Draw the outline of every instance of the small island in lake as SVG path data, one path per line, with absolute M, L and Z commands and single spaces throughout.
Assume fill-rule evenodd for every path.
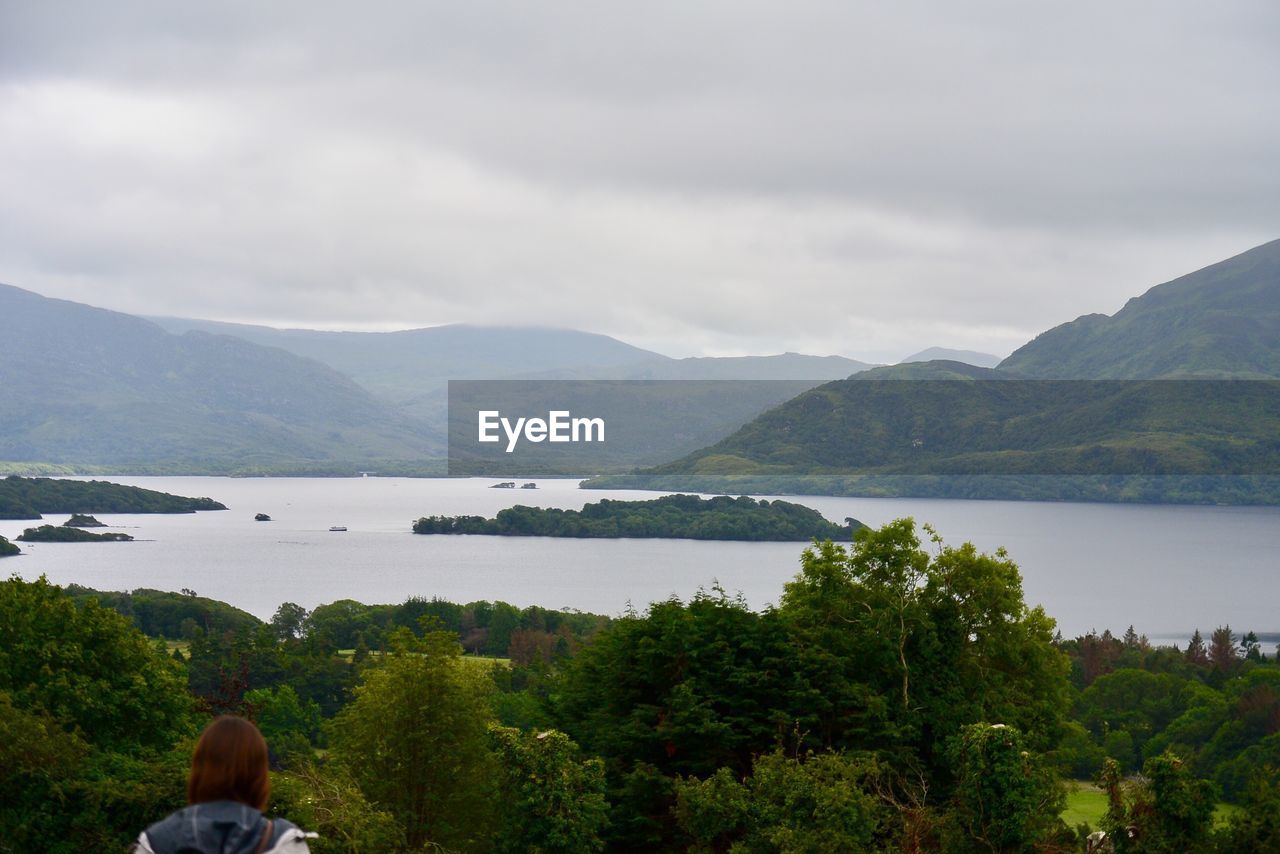
M 263 513 L 258 513 L 254 516 L 255 521 L 262 522 L 267 522 L 272 521 L 271 517 L 267 514 Z
M 26 528 L 17 540 L 27 542 L 63 542 L 132 541 L 134 537 L 123 533 L 109 532 L 98 534 L 74 527 L 43 525 L 35 528 Z
M 2 536 L 0 536 L 0 558 L 14 556 L 21 554 L 21 550 Z
M 814 539 L 851 540 L 853 530 L 863 525 L 849 518 L 844 525 L 833 524 L 814 509 L 788 502 L 724 496 L 705 499 L 695 495 L 672 495 L 636 501 L 605 500 L 585 505 L 581 511 L 517 506 L 499 511 L 493 519 L 476 516 L 425 516 L 412 524 L 416 534 L 465 534 L 583 538 L 665 538 L 749 541 L 804 541 Z
M 47 478 L 27 478 L 14 475 L 0 479 L 0 519 L 38 520 L 46 513 L 127 513 L 150 514 L 190 513 L 206 510 L 226 510 L 225 505 L 208 498 L 190 498 L 142 488 L 94 480 L 88 481 Z
M 88 528 L 95 527 L 107 527 L 107 525 L 91 515 L 81 514 L 77 513 L 72 515 L 62 526 L 67 527 Z

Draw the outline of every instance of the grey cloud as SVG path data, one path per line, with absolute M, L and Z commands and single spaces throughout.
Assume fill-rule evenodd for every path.
M 599 330 L 674 353 L 804 350 L 890 358 L 932 344 L 1007 351 L 1038 330 L 1092 310 L 1112 311 L 1141 289 L 1273 237 L 1280 210 L 1279 12 L 1273 3 L 1082 3 L 1053 7 L 1017 3 L 856 5 L 843 3 L 479 4 L 4 4 L 0 27 L 0 280 L 127 310 L 336 326 L 399 326 L 451 321 L 556 323 Z

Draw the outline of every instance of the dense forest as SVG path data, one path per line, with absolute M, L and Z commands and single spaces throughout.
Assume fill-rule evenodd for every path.
M 25 478 L 14 475 L 0 479 L 0 519 L 40 519 L 44 513 L 130 513 L 151 514 L 188 513 L 207 510 L 226 510 L 225 505 L 208 498 L 188 498 L 148 489 L 94 480 L 88 481 L 45 478 Z
M 269 622 L 191 591 L 111 593 L 12 578 L 0 584 L 0 835 L 15 850 L 83 851 L 122 848 L 141 828 L 182 804 L 184 774 L 195 732 L 211 714 L 230 712 L 254 718 L 272 747 L 274 811 L 320 833 L 313 851 L 928 851 L 1081 851 L 1088 830 L 1106 830 L 1119 851 L 1275 851 L 1280 834 L 1280 667 L 1254 636 L 1222 627 L 1182 649 L 1153 647 L 1134 631 L 1063 639 L 1046 613 L 1024 603 L 1019 572 L 1009 555 L 949 545 L 907 519 L 855 533 L 852 545 L 819 542 L 803 550 L 799 574 L 784 586 L 777 607 L 757 612 L 719 588 L 613 618 L 495 602 L 454 603 L 414 598 L 395 606 L 342 601 L 308 610 L 285 602 Z M 1066 825 L 1063 808 L 1083 784 L 1107 803 L 1087 828 Z
M 707 500 L 695 495 L 671 495 L 649 500 L 625 501 L 607 499 L 585 505 L 581 511 L 517 506 L 499 511 L 493 519 L 476 516 L 431 516 L 418 519 L 412 526 L 416 534 L 465 534 L 586 538 L 673 538 L 706 540 L 801 541 L 816 539 L 847 540 L 861 524 L 849 518 L 844 526 L 836 525 L 811 508 L 784 501 L 759 500 L 749 497 L 716 496 Z

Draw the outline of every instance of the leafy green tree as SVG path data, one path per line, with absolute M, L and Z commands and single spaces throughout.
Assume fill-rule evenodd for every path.
M 282 641 L 294 640 L 302 636 L 308 613 L 305 608 L 291 602 L 285 602 L 280 605 L 271 620 L 270 624 L 278 639 Z
M 1234 672 L 1238 663 L 1237 651 L 1235 637 L 1229 625 L 1218 628 L 1212 633 L 1208 653 L 1210 663 L 1215 672 L 1228 675 Z
M 502 818 L 494 844 L 495 851 L 540 854 L 565 851 L 588 852 L 603 850 L 602 830 L 607 822 L 608 806 L 605 797 L 604 763 L 598 759 L 583 758 L 576 744 L 562 733 L 552 730 L 526 734 L 513 728 L 493 727 L 490 731 L 490 740 L 499 770 L 499 795 L 502 805 Z
M 786 703 L 785 664 L 787 638 L 775 613 L 756 614 L 721 590 L 699 593 L 687 606 L 675 599 L 652 605 L 646 615 L 621 618 L 569 663 L 556 691 L 556 711 L 564 729 L 589 751 L 610 760 L 614 772 L 623 772 L 638 760 L 669 774 L 707 775 L 723 765 L 746 774 L 756 753 L 766 750 L 787 730 L 788 713 L 779 707 Z
M 1257 635 L 1254 631 L 1250 631 L 1241 637 L 1240 644 L 1240 655 L 1247 660 L 1257 662 L 1262 660 L 1261 646 L 1258 639 Z
M 1106 755 L 1102 747 L 1098 746 L 1087 729 L 1077 721 L 1071 721 L 1066 724 L 1063 738 L 1053 755 L 1064 775 L 1074 779 L 1091 779 L 1099 773 Z
M 949 836 L 946 849 L 1003 852 L 1026 851 L 1046 842 L 1065 829 L 1058 817 L 1065 803 L 1065 792 L 1056 777 L 1040 759 L 1025 749 L 1022 733 L 1006 725 L 978 723 L 963 728 L 953 750 L 957 781 L 951 818 L 955 829 Z
M 46 713 L 70 731 L 77 732 L 97 747 L 112 749 L 166 748 L 193 729 L 192 702 L 187 693 L 181 665 L 156 651 L 146 638 L 123 617 L 91 600 L 79 606 L 44 578 L 29 583 L 15 576 L 0 584 L 0 691 L 7 692 L 16 708 Z
M 950 548 L 933 536 L 934 554 L 923 550 L 912 519 L 900 519 L 877 529 L 859 529 L 851 551 L 826 542 L 805 551 L 800 576 L 786 585 L 780 610 L 797 640 L 799 668 L 819 719 L 800 721 L 831 742 L 822 746 L 858 749 L 894 744 L 921 759 L 934 775 L 947 776 L 946 746 L 964 724 L 1000 719 L 1022 730 L 1036 751 L 1051 749 L 1060 737 L 1067 697 L 1069 661 L 1053 645 L 1054 623 L 1039 609 L 1024 605 L 1019 570 L 1003 551 L 982 555 L 970 544 Z
M 873 764 L 834 753 L 809 754 L 794 758 L 776 750 L 757 759 L 752 775 L 740 780 L 725 767 L 703 780 L 688 777 L 677 782 L 677 815 L 681 829 L 695 841 L 695 850 L 757 852 L 863 852 L 871 849 L 887 817 L 885 808 L 870 790 L 869 780 L 874 774 Z
M 1118 853 L 1139 852 L 1143 854 L 1173 854 L 1194 850 L 1206 850 L 1209 843 L 1215 801 L 1213 783 L 1193 777 L 1188 767 L 1176 756 L 1167 753 L 1147 760 L 1142 777 L 1124 782 L 1117 762 L 1107 759 L 1099 781 L 1107 794 L 1109 806 L 1101 825 Z
M 1280 851 L 1280 772 L 1268 767 L 1256 771 L 1248 783 L 1240 803 L 1241 809 L 1233 813 L 1226 828 L 1219 834 L 1219 848 L 1224 851 L 1251 852 Z
M 55 832 L 56 814 L 49 806 L 59 803 L 74 786 L 90 747 L 76 733 L 67 731 L 43 709 L 26 710 L 15 707 L 8 693 L 0 692 L 0 841 L 0 850 L 36 850 L 48 834 Z
M 1133 735 L 1126 729 L 1115 729 L 1107 733 L 1103 741 L 1103 751 L 1106 756 L 1115 760 L 1126 773 L 1136 771 L 1139 765 Z
M 305 760 L 286 771 L 273 774 L 271 814 L 283 817 L 308 830 L 320 835 L 308 843 L 313 854 L 379 854 L 383 852 L 404 850 L 406 845 L 403 829 L 390 813 L 371 804 L 349 773 L 341 764 L 329 763 L 322 766 Z
M 372 803 L 390 812 L 402 826 L 410 849 L 429 843 L 457 850 L 484 850 L 492 832 L 493 763 L 487 745 L 487 728 L 491 718 L 489 698 L 493 685 L 485 670 L 461 659 L 461 650 L 452 632 L 427 632 L 418 640 L 409 629 L 400 628 L 390 638 L 391 651 L 379 664 L 367 666 L 353 700 L 333 721 L 330 739 L 333 758 L 344 765 Z
M 319 705 L 313 701 L 303 702 L 291 685 L 286 684 L 273 689 L 265 688 L 252 690 L 245 694 L 246 706 L 255 710 L 254 721 L 264 736 L 273 755 L 280 757 L 308 757 L 311 753 L 313 744 L 320 737 L 321 713 Z

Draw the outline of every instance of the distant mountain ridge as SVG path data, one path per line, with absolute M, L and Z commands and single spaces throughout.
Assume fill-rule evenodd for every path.
M 1089 314 L 1044 332 L 1001 362 L 998 369 L 1027 377 L 1086 379 L 1135 379 L 1190 376 L 1251 378 L 1280 377 L 1280 240 L 1276 240 L 1155 287 L 1129 301 L 1116 315 Z
M 231 472 L 284 463 L 311 466 L 339 463 L 344 470 L 379 460 L 414 460 L 443 453 L 438 440 L 373 397 L 356 383 L 321 363 L 234 337 L 194 331 L 176 336 L 141 318 L 48 297 L 0 284 L 0 315 L 6 322 L 0 341 L 0 460 L 84 464 L 124 469 Z
M 193 330 L 228 335 L 317 360 L 348 376 L 366 389 L 395 402 L 411 401 L 451 379 L 497 379 L 524 373 L 595 366 L 610 367 L 667 360 L 666 356 L 624 343 L 609 336 L 566 329 L 520 327 L 449 325 L 390 332 L 362 332 L 291 329 L 180 318 L 157 317 L 150 320 L 171 332 L 179 333 Z
M 877 366 L 841 356 L 817 356 L 788 352 L 781 354 L 766 356 L 667 358 L 611 367 L 594 366 L 574 369 L 522 374 L 514 378 L 545 379 L 658 380 L 804 380 L 817 382 L 842 379 Z
M 900 360 L 897 364 L 903 364 L 936 361 L 941 360 L 959 362 L 979 367 L 994 368 L 1002 361 L 1001 357 L 991 354 L 968 350 L 961 350 L 938 347 L 931 347 Z
M 231 335 L 321 362 L 346 375 L 443 442 L 446 429 L 447 381 L 464 379 L 573 380 L 798 380 L 815 385 L 834 379 L 841 379 L 874 366 L 841 356 L 815 356 L 793 353 L 768 356 L 671 358 L 603 335 L 568 329 L 450 325 L 395 332 L 336 332 L 268 327 L 179 318 L 158 317 L 151 320 L 171 332 L 197 331 Z M 761 409 L 785 401 L 786 396 L 762 401 Z M 732 421 L 725 430 L 742 422 Z M 776 388 L 783 395 L 786 386 Z M 757 396 L 765 387 L 754 389 Z

